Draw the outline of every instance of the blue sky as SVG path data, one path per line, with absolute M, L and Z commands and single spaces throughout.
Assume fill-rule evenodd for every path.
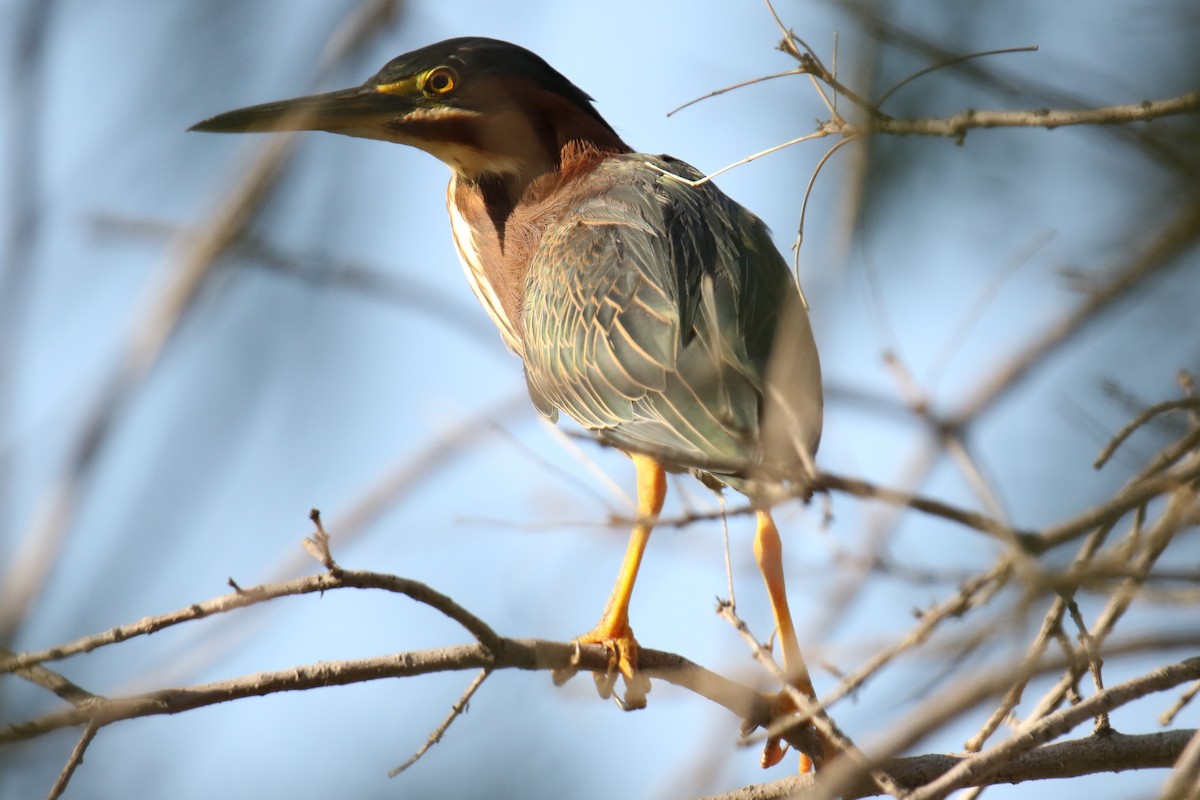
M 451 595 L 506 635 L 564 640 L 591 627 L 602 607 L 624 545 L 632 471 L 626 460 L 550 430 L 525 400 L 521 371 L 474 304 L 455 257 L 444 209 L 445 167 L 423 153 L 392 145 L 313 133 L 297 138 L 283 177 L 254 218 L 249 239 L 219 260 L 147 369 L 127 385 L 76 490 L 53 567 L 21 626 L 17 649 L 41 647 L 223 593 L 229 576 L 243 585 L 317 569 L 300 550 L 310 507 L 322 508 L 342 564 L 415 577 Z M 28 240 L 8 229 L 0 388 L 0 564 L 18 564 L 56 500 L 91 413 L 153 327 L 164 293 L 186 268 L 187 232 L 204 229 L 270 140 L 186 133 L 191 123 L 230 108 L 359 83 L 394 55 L 446 37 L 478 33 L 530 47 L 597 99 L 597 108 L 635 148 L 677 155 L 707 172 L 809 131 L 827 114 L 806 78 L 779 79 L 708 100 L 668 117 L 670 109 L 722 86 L 792 68 L 770 14 L 759 4 L 665 2 L 608 4 L 416 2 L 318 80 L 321 54 L 352 2 L 136 3 L 52 4 L 35 71 L 7 56 L 4 105 L 21 110 L 0 131 L 6 153 L 0 219 L 32 218 Z M 1126 263 L 1184 195 L 1170 170 L 1112 131 L 973 131 L 960 147 L 945 139 L 899 139 L 845 148 L 821 174 L 811 196 L 799 265 L 824 363 L 828 404 L 822 467 L 981 508 L 969 481 L 905 408 L 904 384 L 881 356 L 891 350 L 938 411 L 959 410 L 1000 366 L 1082 300 L 1075 274 L 1094 279 Z M 657 685 L 646 711 L 627 715 L 596 699 L 585 676 L 558 690 L 544 674 L 496 674 L 440 746 L 399 780 L 384 775 L 421 744 L 471 678 L 464 673 L 273 697 L 113 726 L 100 733 L 72 786 L 73 797 L 353 796 L 523 794 L 611 797 L 613 774 L 646 798 L 717 791 L 787 773 L 758 771 L 757 754 L 734 748 L 737 720 L 681 691 Z M 1176 397 L 1176 370 L 1197 367 L 1195 256 L 1164 272 L 1030 374 L 971 427 L 969 445 L 1006 516 L 1026 528 L 1057 521 L 1105 498 L 1165 439 L 1153 432 L 1100 474 L 1089 463 L 1131 411 L 1102 388 L 1112 381 L 1144 404 Z M 939 115 L 970 108 L 1038 108 L 1066 99 L 1102 106 L 1187 91 L 1195 77 L 1175 68 L 1200 23 L 1182 2 L 1117 3 L 892 4 L 892 21 L 963 52 L 1037 44 L 1040 51 L 979 61 L 999 77 L 990 83 L 938 72 L 894 96 L 892 114 Z M 835 495 L 828 525 L 821 502 L 779 509 L 802 640 L 819 661 L 847 669 L 910 626 L 912 610 L 953 593 L 954 579 L 987 565 L 998 548 L 971 531 Z M 455 627 L 404 600 L 343 591 L 193 625 L 60 665 L 68 676 L 104 695 L 467 640 Z M 769 686 L 738 638 L 711 610 L 726 586 L 719 525 L 660 530 L 652 540 L 631 611 L 639 639 L 753 684 Z M 794 239 L 807 179 L 830 143 L 813 141 L 722 174 L 719 185 L 770 223 L 785 255 Z M 929 63 L 892 46 L 871 66 L 871 39 L 832 5 L 780 3 L 783 18 L 828 60 L 837 34 L 842 77 L 870 94 Z M 907 713 L 934 667 L 913 657 L 834 710 L 841 725 L 863 739 Z M 1 753 L 0 798 L 43 795 L 70 750 L 74 732 Z M 748 519 L 729 521 L 740 613 L 764 637 L 770 620 L 751 553 Z M 880 549 L 932 583 L 879 575 L 845 599 L 849 576 Z M 48 708 L 40 691 L 0 684 L 6 721 Z M 665 514 L 714 506 L 706 489 L 679 478 Z M 920 752 L 957 750 L 988 710 L 920 747 Z M 8 54 L 29 12 L 13 1 L 0 8 Z M 1021 653 L 1025 620 L 1017 619 L 986 658 Z M 350 524 L 379 486 L 398 487 L 362 527 Z M 1104 786 L 1133 795 L 1161 776 L 1104 777 Z M 1155 708 L 1117 723 L 1125 732 L 1152 730 Z M 375 275 L 373 290 L 346 285 L 346 269 Z M 1148 630 L 1173 618 L 1137 613 L 1128 624 Z M 1022 797 L 1055 796 L 1045 787 L 1022 787 Z M 837 682 L 818 668 L 819 689 Z

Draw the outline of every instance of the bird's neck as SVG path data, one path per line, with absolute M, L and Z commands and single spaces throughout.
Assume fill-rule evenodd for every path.
M 516 95 L 525 105 L 511 98 L 492 114 L 486 127 L 476 131 L 477 140 L 486 152 L 495 154 L 495 158 L 482 161 L 472 169 L 455 169 L 462 184 L 477 186 L 501 242 L 505 239 L 507 222 L 517 205 L 524 202 L 527 192 L 538 183 L 560 184 L 564 176 L 568 177 L 612 155 L 632 152 L 605 120 L 591 108 L 581 108 L 554 94 L 531 89 L 528 93 Z
M 524 204 L 539 204 L 556 193 L 562 185 L 591 170 L 596 164 L 612 156 L 632 151 L 600 116 L 576 111 L 570 114 L 564 113 L 554 126 L 539 126 L 534 118 L 527 118 L 522 135 L 515 140 L 489 143 L 495 152 L 505 152 L 507 157 L 495 159 L 496 169 L 481 168 L 474 172 L 457 169 L 455 183 L 465 192 L 475 192 L 483 205 L 500 248 L 504 249 L 509 221 L 518 206 Z
M 522 328 L 521 310 L 528 267 L 546 229 L 579 201 L 581 193 L 572 189 L 602 161 L 632 150 L 611 133 L 611 142 L 606 145 L 584 140 L 568 140 L 559 149 L 552 168 L 526 181 L 515 181 L 511 175 L 482 175 L 472 179 L 456 173 L 449 187 L 448 201 L 455 241 L 468 278 L 476 294 L 500 329 L 507 344 L 519 353 Z

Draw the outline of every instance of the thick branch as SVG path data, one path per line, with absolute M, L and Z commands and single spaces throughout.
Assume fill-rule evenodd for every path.
M 479 668 L 541 670 L 574 668 L 603 673 L 610 667 L 608 653 L 599 645 L 580 646 L 538 640 L 498 638 L 492 649 L 477 643 L 356 660 L 310 664 L 284 670 L 247 675 L 228 680 L 181 688 L 164 689 L 123 698 L 94 697 L 72 707 L 0 730 L 0 745 L 35 737 L 56 729 L 87 724 L 102 726 L 126 719 L 177 713 L 247 697 L 435 673 Z M 771 721 L 769 704 L 761 694 L 674 654 L 643 648 L 640 652 L 640 668 L 648 675 L 688 689 L 726 708 L 739 717 L 764 726 Z
M 1043 746 L 1021 755 L 969 786 L 1012 784 L 1035 780 L 1063 779 L 1106 772 L 1172 767 L 1197 731 L 1193 730 L 1176 730 L 1152 734 L 1126 735 L 1114 732 L 1104 736 L 1092 736 Z M 896 759 L 883 764 L 889 774 L 905 788 L 913 789 L 936 779 L 970 756 L 930 754 Z M 792 777 L 771 783 L 748 786 L 706 800 L 774 800 L 779 797 L 803 800 L 818 786 L 817 776 L 809 774 Z M 843 797 L 847 800 L 878 795 L 878 791 L 868 777 L 848 788 Z
M 923 787 L 912 796 L 926 798 L 944 796 L 941 791 L 973 785 L 1034 749 L 1069 731 L 1077 725 L 1103 711 L 1109 711 L 1132 701 L 1200 677 L 1200 656 L 1155 669 L 1146 674 L 1103 690 L 1073 705 L 1028 724 L 1007 739 L 984 751 L 962 759 L 934 782 Z M 885 739 L 874 752 L 881 758 L 889 759 L 915 744 L 930 731 L 936 729 L 965 709 L 1005 689 L 1013 680 L 1022 677 L 1009 670 L 999 670 L 950 690 L 933 699 L 907 723 L 887 732 Z M 839 760 L 830 767 L 820 787 L 822 797 L 840 796 L 842 791 L 860 779 L 861 769 Z

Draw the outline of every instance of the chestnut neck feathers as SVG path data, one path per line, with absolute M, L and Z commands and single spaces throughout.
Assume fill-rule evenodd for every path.
M 472 178 L 456 172 L 450 184 L 447 197 L 455 243 L 469 282 L 478 298 L 498 327 L 507 346 L 519 355 L 523 355 L 522 306 L 527 268 L 546 230 L 581 199 L 579 191 L 571 190 L 601 162 L 616 155 L 633 151 L 611 133 L 611 138 L 602 143 L 580 139 L 567 140 L 557 152 L 553 167 L 523 184 L 509 175 L 483 175 Z
M 513 90 L 511 85 L 464 131 L 468 145 L 484 155 L 472 168 L 449 162 L 460 185 L 474 186 L 481 195 L 502 247 L 506 234 L 507 220 L 533 184 L 556 174 L 567 176 L 608 156 L 632 151 L 592 107 L 590 101 L 564 96 L 530 83 Z

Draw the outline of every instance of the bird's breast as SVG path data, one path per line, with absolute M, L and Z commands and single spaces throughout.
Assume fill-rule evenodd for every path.
M 501 259 L 498 240 L 481 230 L 480 213 L 486 218 L 486 210 L 473 208 L 472 199 L 461 192 L 456 178 L 451 181 L 448 190 L 447 203 L 454 243 L 467 280 L 475 295 L 498 329 L 505 344 L 512 351 L 523 358 L 523 348 L 514 316 L 500 295 L 500 289 L 494 281 L 496 270 L 487 268 Z

